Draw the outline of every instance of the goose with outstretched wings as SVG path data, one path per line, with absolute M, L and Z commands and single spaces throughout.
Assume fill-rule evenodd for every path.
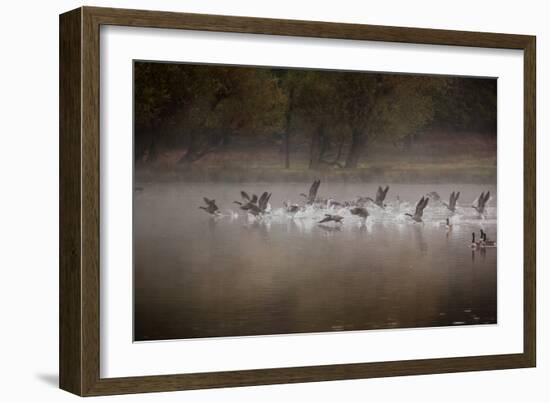
M 206 205 L 207 206 L 201 206 L 198 208 L 202 209 L 208 213 L 212 215 L 220 214 L 219 213 L 219 209 L 217 205 L 216 204 L 215 200 L 204 197 L 203 199 Z
M 368 197 L 365 199 L 372 202 L 379 207 L 383 209 L 387 206 L 384 202 L 385 199 L 389 190 L 389 185 L 384 188 L 380 186 L 379 186 L 374 201 L 372 198 Z
M 484 215 L 486 212 L 486 208 L 488 200 L 489 202 L 490 196 L 490 191 L 485 192 L 487 193 L 482 192 L 480 196 L 477 199 L 477 204 L 475 201 L 472 207 L 479 213 L 477 214 Z
M 445 207 L 452 212 L 455 212 L 456 210 L 456 204 L 458 199 L 460 195 L 460 191 L 457 192 L 453 191 L 450 195 L 449 201 L 448 205 L 446 202 L 442 202 Z
M 319 187 L 321 182 L 320 179 L 316 179 L 312 184 L 310 187 L 309 192 L 307 195 L 303 193 L 299 194 L 302 196 L 306 198 L 306 203 L 310 205 L 314 203 L 316 201 Z
M 269 201 L 270 197 L 271 199 L 271 193 L 265 192 L 260 196 L 260 197 L 258 201 L 258 206 L 260 210 L 262 213 L 266 213 L 269 209 L 270 208 Z
M 429 197 L 422 197 L 418 202 L 416 206 L 414 214 L 406 213 L 404 214 L 412 218 L 412 220 L 416 221 L 417 222 L 423 222 L 422 218 L 424 209 L 425 209 L 429 201 Z

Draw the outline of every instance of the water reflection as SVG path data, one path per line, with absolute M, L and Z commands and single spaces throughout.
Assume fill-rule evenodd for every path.
M 424 224 L 411 222 L 403 213 L 412 210 L 419 197 L 425 194 L 425 186 L 391 185 L 386 209 L 369 206 L 369 216 L 366 221 L 350 214 L 347 209 L 332 209 L 330 213 L 344 216 L 343 224 L 317 224 L 326 212 L 308 209 L 289 216 L 282 208 L 282 201 L 295 199 L 305 184 L 246 184 L 246 189 L 271 189 L 273 209 L 272 214 L 261 219 L 248 216 L 230 205 L 242 187 L 237 185 L 181 184 L 139 184 L 144 189 L 135 200 L 135 270 L 135 332 L 137 340 L 145 340 L 305 332 L 313 332 L 488 323 L 496 321 L 496 249 L 470 249 L 471 233 L 483 229 L 491 239 L 496 239 L 496 199 L 489 203 L 488 217 L 482 221 L 469 208 L 470 202 L 484 189 L 496 194 L 492 187 L 456 184 L 430 188 L 443 195 L 455 188 L 462 190 L 456 214 L 451 216 L 452 230 L 446 228 L 445 219 L 451 215 L 442 204 L 430 203 L 424 213 Z M 320 191 L 350 199 L 359 194 L 374 194 L 378 185 L 323 184 Z M 215 197 L 223 214 L 212 218 L 196 207 L 206 194 Z
M 325 235 L 329 235 L 335 232 L 340 232 L 342 231 L 342 227 L 339 225 L 335 225 L 319 224 L 318 227 L 319 228 L 325 232 Z
M 415 242 L 419 251 L 423 254 L 427 253 L 428 248 L 428 244 L 426 240 L 424 235 L 424 231 L 422 227 L 422 224 L 418 225 L 414 224 L 412 228 L 413 228 L 413 231 Z

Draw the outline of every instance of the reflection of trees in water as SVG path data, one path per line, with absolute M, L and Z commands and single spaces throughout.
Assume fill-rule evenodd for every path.
M 244 227 L 248 230 L 258 233 L 260 236 L 260 240 L 267 241 L 271 238 L 269 237 L 271 226 L 271 222 L 267 221 L 268 220 L 249 219 L 247 223 Z
M 343 231 L 340 225 L 336 225 L 332 226 L 332 225 L 319 224 L 318 227 L 319 228 L 324 232 L 324 235 L 329 236 L 333 235 L 335 233 Z
M 414 224 L 412 230 L 416 245 L 419 251 L 423 254 L 427 253 L 428 248 L 428 244 L 425 238 L 424 230 L 423 225 L 419 224 L 420 225 Z
M 423 236 L 424 227 L 421 225 L 398 221 L 385 221 L 370 217 L 366 220 L 352 216 L 345 216 L 345 220 L 343 224 L 320 224 L 318 220 L 322 218 L 322 215 L 310 217 L 303 217 L 281 216 L 275 215 L 261 218 L 246 216 L 245 222 L 243 227 L 252 230 L 260 230 L 267 233 L 273 230 L 283 230 L 289 234 L 309 235 L 320 230 L 326 233 L 329 232 L 345 232 L 357 234 L 374 233 L 396 233 L 401 237 L 406 234 L 412 229 L 419 248 L 424 251 L 427 250 L 427 243 Z M 214 229 L 220 218 L 216 217 L 209 220 L 209 227 Z M 239 220 L 242 222 L 244 216 L 237 216 L 237 218 L 231 217 L 229 222 L 234 222 Z
M 219 218 L 217 217 L 209 217 L 208 224 L 209 233 L 214 234 L 216 229 Z
M 299 229 L 294 219 L 292 217 L 291 219 L 287 221 L 286 228 L 288 233 L 295 233 L 299 232 Z
M 485 261 L 487 252 L 485 248 L 475 248 L 477 249 L 472 248 L 471 257 L 472 262 L 475 263 L 476 257 L 478 254 L 482 261 Z M 471 267 L 475 269 L 475 267 L 473 266 Z
M 318 224 L 312 219 L 308 219 L 296 218 L 293 220 L 296 224 L 296 227 L 300 233 L 308 234 L 312 232 L 312 229 Z
M 293 218 L 276 209 L 272 215 L 249 222 L 246 214 L 210 217 L 192 206 L 198 195 L 218 192 L 202 187 L 187 189 L 182 200 L 175 198 L 171 190 L 161 201 L 147 199 L 149 188 L 137 198 L 138 213 L 148 209 L 147 214 L 136 214 L 136 301 L 137 311 L 138 334 L 162 337 L 171 337 L 263 334 L 417 326 L 451 325 L 454 321 L 472 324 L 492 321 L 496 314 L 496 249 L 476 250 L 471 262 L 471 231 L 479 232 L 480 224 L 491 235 L 496 233 L 496 221 L 458 221 L 446 240 L 444 226 L 435 223 L 415 224 L 387 210 L 375 210 L 364 225 L 357 219 L 347 215 L 339 231 L 323 230 L 316 222 L 316 214 Z M 241 185 L 233 185 L 217 198 L 229 205 Z M 276 203 L 288 197 L 283 191 L 273 186 Z M 426 254 L 422 254 L 422 245 L 430 244 Z M 348 193 L 360 193 L 351 188 Z

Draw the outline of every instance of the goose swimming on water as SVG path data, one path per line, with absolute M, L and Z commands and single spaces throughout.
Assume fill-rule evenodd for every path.
M 423 222 L 422 217 L 423 215 L 423 211 L 427 205 L 429 201 L 429 198 L 423 196 L 419 201 L 416 206 L 414 214 L 406 213 L 404 214 L 412 218 L 412 220 L 416 221 L 417 222 Z
M 212 215 L 215 215 L 220 214 L 219 209 L 216 204 L 215 200 L 204 197 L 203 199 L 205 202 L 207 206 L 206 207 L 202 206 L 198 207 L 204 210 L 208 213 Z
M 472 249 L 476 249 L 480 247 L 481 241 L 476 241 L 475 238 L 475 232 L 472 232 L 472 240 L 470 246 Z
M 442 202 L 445 207 L 452 212 L 455 212 L 456 210 L 456 203 L 460 195 L 460 191 L 455 193 L 455 191 L 454 191 L 450 194 L 449 203 L 448 205 L 446 202 Z
M 487 239 L 487 235 L 482 229 L 480 230 L 481 234 L 481 242 L 480 240 L 481 245 L 480 246 L 484 248 L 491 248 L 496 247 L 496 241 L 490 240 Z

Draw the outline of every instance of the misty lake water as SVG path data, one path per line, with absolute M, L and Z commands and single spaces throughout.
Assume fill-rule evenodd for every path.
M 463 184 L 441 185 L 390 185 L 385 210 L 367 204 L 370 215 L 365 223 L 344 209 L 333 211 L 345 217 L 342 225 L 318 225 L 325 211 L 299 213 L 292 218 L 282 210 L 283 201 L 303 202 L 298 193 L 307 193 L 310 183 L 258 183 L 240 184 L 157 183 L 139 184 L 134 199 L 134 335 L 136 341 L 212 337 L 483 324 L 497 323 L 497 249 L 470 249 L 471 233 L 484 229 L 490 239 L 496 240 L 496 186 Z M 249 217 L 231 202 L 240 199 L 240 189 L 260 195 L 264 190 L 271 192 L 272 214 L 260 220 Z M 319 196 L 349 201 L 360 195 L 374 197 L 378 184 L 321 183 Z M 414 223 L 404 213 L 413 212 L 416 202 L 429 191 L 437 191 L 445 201 L 453 190 L 461 191 L 457 212 L 452 216 L 440 202 L 431 199 L 424 213 L 424 223 Z M 470 206 L 480 193 L 489 189 L 492 195 L 486 218 L 480 218 Z M 203 196 L 215 199 L 222 213 L 221 217 L 211 217 L 198 207 L 204 204 Z M 446 217 L 451 217 L 452 228 L 449 232 L 445 226 Z

